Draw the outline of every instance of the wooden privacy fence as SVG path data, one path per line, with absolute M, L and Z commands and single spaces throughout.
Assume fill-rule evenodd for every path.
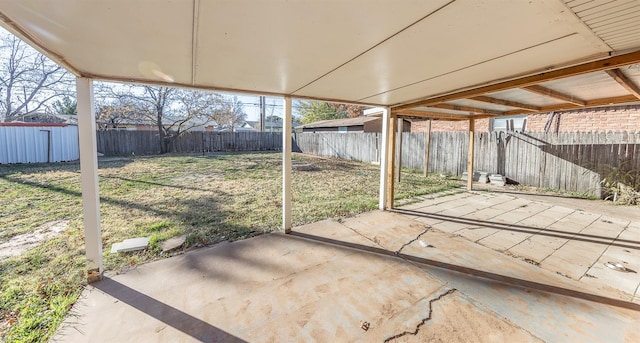
M 577 192 L 601 197 L 601 179 L 640 170 L 640 133 L 626 132 L 591 133 L 527 133 L 485 132 L 475 134 L 475 147 L 474 162 L 475 170 L 501 174 L 516 182 L 524 185 Z M 301 133 L 294 136 L 298 151 L 320 155 L 370 162 L 378 161 L 380 138 L 378 133 Z M 429 166 L 429 171 L 457 175 L 461 175 L 466 169 L 468 145 L 468 134 L 464 132 L 433 132 L 431 136 Z M 425 133 L 403 133 L 402 138 L 402 166 L 421 170 L 424 165 Z
M 267 132 L 263 133 L 257 132 L 186 132 L 175 140 L 170 148 L 170 152 L 183 153 L 225 151 L 256 151 L 281 150 L 282 142 L 282 133 Z M 108 130 L 97 132 L 97 143 L 98 151 L 106 155 L 156 154 L 160 153 L 159 137 L 157 131 L 140 131 Z
M 293 135 L 294 144 L 293 142 L 293 151 L 323 156 L 328 156 L 352 160 L 367 162 L 374 162 L 379 161 L 379 143 L 380 135 L 377 133 L 297 133 Z
M 485 132 L 475 134 L 475 151 L 474 160 L 475 170 L 501 174 L 514 181 L 524 185 L 577 192 L 597 196 L 601 196 L 601 181 L 616 174 L 632 175 L 626 172 L 640 170 L 640 133 L 627 132 L 591 133 L 529 133 Z M 378 162 L 380 157 L 380 133 L 295 133 L 293 137 L 293 151 L 367 162 Z M 188 132 L 176 140 L 171 148 L 171 152 L 184 153 L 224 151 L 281 151 L 282 133 L 241 132 Z M 464 132 L 432 132 L 430 145 L 429 171 L 457 175 L 467 170 L 468 133 Z M 153 131 L 98 131 L 98 151 L 108 155 L 157 154 L 160 150 L 157 133 Z M 421 170 L 424 165 L 425 133 L 403 133 L 402 138 L 402 166 Z

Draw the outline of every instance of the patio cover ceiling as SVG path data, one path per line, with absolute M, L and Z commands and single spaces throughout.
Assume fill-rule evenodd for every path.
M 449 0 L 348 0 L 272 0 L 266 1 L 244 0 L 34 0 L 28 1 L 0 0 L 0 24 L 78 76 L 113 81 L 138 82 L 270 95 L 280 95 L 391 107 L 398 115 L 448 119 L 465 119 L 635 102 L 640 99 L 640 0 L 503 0 L 481 1 Z

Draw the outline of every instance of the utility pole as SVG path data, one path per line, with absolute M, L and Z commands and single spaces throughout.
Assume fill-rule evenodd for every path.
M 265 128 L 266 110 L 266 100 L 265 96 L 260 96 L 260 132 L 265 132 Z

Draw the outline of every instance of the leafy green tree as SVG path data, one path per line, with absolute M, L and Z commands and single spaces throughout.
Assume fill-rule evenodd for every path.
M 361 106 L 353 105 L 338 104 L 318 101 L 299 101 L 297 107 L 298 107 L 298 111 L 301 117 L 301 123 L 307 124 L 323 120 L 339 119 L 357 117 L 363 114 L 363 109 Z
M 53 110 L 58 114 L 77 115 L 77 101 L 69 96 L 65 96 L 60 100 L 55 101 L 52 106 Z

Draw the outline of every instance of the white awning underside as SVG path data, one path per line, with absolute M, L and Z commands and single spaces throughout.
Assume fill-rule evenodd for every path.
M 398 114 L 436 118 L 439 113 L 464 117 L 506 115 L 638 101 L 639 94 L 634 93 L 640 82 L 640 1 L 636 0 L 489 0 L 324 0 L 55 0 L 0 0 L 0 24 L 79 76 L 105 80 L 140 82 L 273 95 L 283 95 L 394 107 Z M 613 57 L 617 64 L 612 68 L 596 64 L 546 78 L 543 73 Z M 481 88 L 479 92 L 460 92 L 503 82 L 503 87 Z M 520 82 L 524 76 L 537 76 L 528 83 Z

